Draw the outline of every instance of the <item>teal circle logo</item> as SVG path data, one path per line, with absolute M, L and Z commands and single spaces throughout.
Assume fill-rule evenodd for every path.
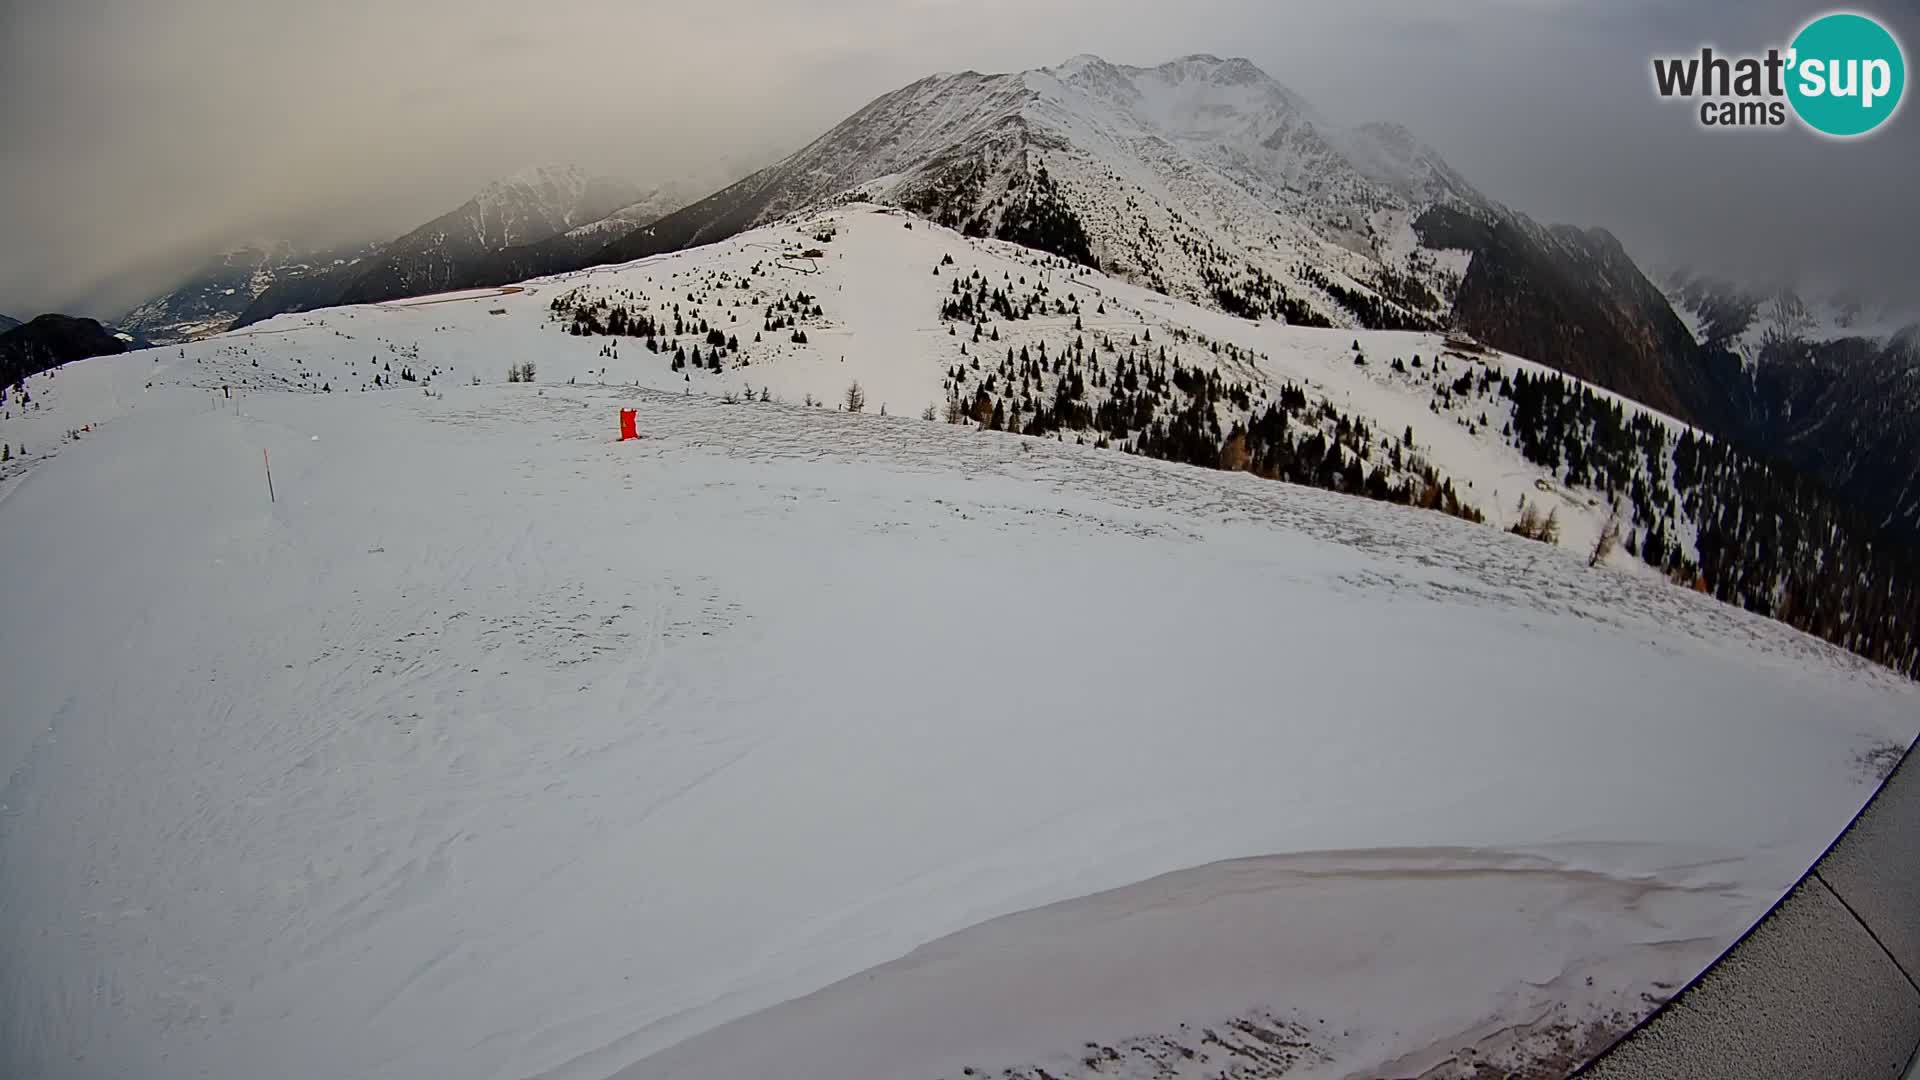
M 1813 20 L 1790 43 L 1788 98 L 1800 119 L 1819 133 L 1846 139 L 1873 132 L 1896 113 L 1904 92 L 1904 55 L 1892 33 L 1872 18 L 1852 13 L 1833 13 Z

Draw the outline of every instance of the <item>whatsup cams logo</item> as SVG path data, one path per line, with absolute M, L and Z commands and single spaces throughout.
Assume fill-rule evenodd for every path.
M 1654 86 L 1660 98 L 1696 101 L 1698 123 L 1705 128 L 1784 128 L 1794 118 L 1810 130 L 1835 139 L 1863 136 L 1882 128 L 1899 109 L 1904 89 L 1905 64 L 1902 48 L 1890 30 L 1871 17 L 1846 11 L 1820 15 L 1800 29 L 1785 48 L 1769 48 L 1764 55 L 1726 56 L 1704 46 L 1698 54 L 1653 59 Z

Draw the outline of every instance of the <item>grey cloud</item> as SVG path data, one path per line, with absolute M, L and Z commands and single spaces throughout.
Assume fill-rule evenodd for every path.
M 762 160 L 800 145 L 873 96 L 936 70 L 1019 70 L 1087 51 L 1138 64 L 1196 51 L 1247 56 L 1338 120 L 1395 119 L 1414 129 L 1489 194 L 1542 219 L 1611 227 L 1646 262 L 1686 261 L 1751 277 L 1791 274 L 1898 295 L 1912 290 L 1906 261 L 1920 235 L 1905 189 L 1920 157 L 1920 116 L 1905 114 L 1893 129 L 1861 144 L 1831 144 L 1797 132 L 1714 136 L 1697 129 L 1683 107 L 1652 97 L 1649 56 L 1698 48 L 1758 49 L 1782 41 L 1813 9 L 1781 0 L 1583 1 L 1567 0 L 1199 0 L 720 0 L 716 1 L 260 0 L 0 0 L 0 126 L 8 134 L 0 180 L 0 310 L 21 316 L 52 307 L 113 315 L 199 256 L 236 241 L 272 237 L 324 243 L 388 235 L 450 208 L 487 179 L 539 161 L 566 161 L 651 182 L 711 171 L 714 160 Z M 1920 43 L 1920 21 L 1895 14 L 1903 40 Z

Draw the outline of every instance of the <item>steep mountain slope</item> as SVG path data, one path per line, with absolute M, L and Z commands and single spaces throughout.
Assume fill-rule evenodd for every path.
M 608 241 L 651 223 L 701 197 L 708 189 L 686 181 L 676 181 L 659 186 L 601 218 L 571 228 L 561 235 L 580 244 L 583 251 L 596 239 L 600 242 L 591 249 L 596 251 Z
M 1613 236 L 1603 230 L 1559 226 L 1547 228 L 1512 212 L 1485 213 L 1436 206 L 1421 216 L 1414 226 L 1428 246 L 1468 250 L 1473 256 L 1456 296 L 1451 325 L 1495 347 L 1534 359 L 1719 433 L 1729 432 L 1737 412 L 1728 395 L 1739 365 L 1723 353 L 1703 346 Z
M 631 207 L 636 217 L 647 214 L 642 192 L 626 182 L 590 176 L 578 168 L 542 167 L 495 182 L 460 207 L 386 244 L 366 257 L 299 280 L 277 283 L 266 289 L 239 314 L 234 325 L 247 325 L 283 312 L 420 295 L 460 286 L 504 251 L 530 247 Z
M 1788 285 L 1753 287 L 1681 267 L 1659 274 L 1659 283 L 1676 313 L 1686 320 L 1696 339 L 1706 346 L 1735 353 L 1749 368 L 1759 361 L 1765 349 L 1777 343 L 1822 343 L 1854 338 L 1884 342 L 1920 327 L 1920 311 L 1883 300 L 1871 302 L 1856 295 L 1803 291 Z
M 1906 542 L 1920 542 L 1920 348 L 1920 327 L 1912 313 L 1838 297 L 1804 297 L 1790 289 L 1752 290 L 1712 277 L 1680 272 L 1667 277 L 1666 290 L 1703 349 L 1738 361 L 1721 365 L 1730 416 L 1725 426 L 1731 437 L 1817 478 Z
M 680 182 L 663 186 L 603 217 L 531 244 L 519 245 L 475 256 L 450 269 L 441 284 L 442 289 L 455 290 L 498 285 L 573 270 L 595 264 L 597 255 L 611 237 L 624 235 L 635 228 L 654 221 L 695 198 L 701 190 Z
M 1824 342 L 1784 341 L 1767 346 L 1752 372 L 1752 410 L 1743 418 L 1747 438 L 1754 446 L 1820 478 L 1828 487 L 1853 501 L 1907 542 L 1920 541 L 1920 348 L 1910 334 L 1883 341 L 1850 336 Z
M 1348 131 L 1327 126 L 1304 101 L 1245 61 L 1196 56 L 1148 69 L 1121 67 L 1084 55 L 1056 68 L 1005 75 L 966 73 L 929 78 L 880 98 L 791 158 L 608 246 L 602 257 L 614 261 L 709 242 L 851 190 L 910 208 L 967 233 L 1008 239 L 1140 281 L 1172 295 L 1307 324 L 1414 328 L 1437 326 L 1458 261 L 1417 248 L 1409 228 L 1414 211 L 1434 201 L 1484 203 L 1468 185 L 1403 130 L 1376 124 Z
M 1914 734 L 1916 687 L 1789 627 L 1673 585 L 1626 551 L 1587 566 L 1603 493 L 1514 446 L 1548 370 L 1435 333 L 1318 329 L 1242 320 L 998 240 L 970 238 L 894 209 L 851 203 L 668 257 L 469 293 L 297 314 L 183 346 L 82 362 L 29 380 L 37 410 L 0 417 L 0 444 L 29 443 L 32 462 L 0 464 L 0 532 L 9 602 L 35 619 L 0 619 L 0 795 L 0 913 L 46 934 L 0 934 L 0 1074 L 195 1075 L 665 1077 L 1101 1076 L 1108 1054 L 1299 1055 L 1329 1075 L 1402 1076 L 1453 1066 L 1489 1031 L 1528 1033 L 1540 1049 L 1629 1023 L 1762 913 L 1868 795 L 1866 757 Z M 1675 423 L 1634 410 L 1634 480 L 1674 462 Z M 1503 534 L 1521 495 L 1558 511 L 1559 546 Z M 1416 509 L 1449 488 L 1490 522 Z M 643 440 L 614 443 L 617 409 L 637 408 Z
M 428 293 L 456 286 L 464 261 L 539 242 L 599 219 L 638 200 L 643 193 L 627 182 L 592 177 L 577 168 L 542 168 L 524 172 L 491 185 L 466 204 L 385 246 L 369 267 L 358 273 L 341 295 L 340 303 L 360 303 Z
M 55 314 L 45 314 L 0 333 L 0 389 L 11 387 L 29 377 L 68 362 L 93 357 L 127 352 L 133 343 L 94 320 Z
M 336 272 L 369 257 L 377 247 L 355 247 L 317 251 L 300 251 L 285 243 L 268 248 L 252 247 L 238 249 L 215 256 L 174 289 L 143 303 L 119 319 L 117 323 L 157 344 L 171 344 L 225 331 L 261 295 L 277 285 L 288 296 L 303 281 Z

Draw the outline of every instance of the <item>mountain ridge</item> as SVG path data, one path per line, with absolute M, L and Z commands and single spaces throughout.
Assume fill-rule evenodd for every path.
M 1868 305 L 1849 297 L 1805 295 L 1789 287 L 1753 288 L 1682 270 L 1666 274 L 1664 285 L 1674 307 L 1703 346 L 1731 358 L 1722 381 L 1733 412 L 1727 423 L 1734 436 L 1755 449 L 1810 475 L 1866 512 L 1883 528 L 1908 541 L 1920 539 L 1920 323 L 1891 305 Z
M 1269 219 L 1279 209 L 1307 223 L 1283 222 L 1295 255 L 1302 247 L 1344 288 L 1373 293 L 1347 273 L 1345 247 L 1353 244 L 1352 207 L 1327 208 L 1334 196 L 1389 203 L 1404 193 L 1479 199 L 1450 168 L 1418 173 L 1405 166 L 1439 160 L 1433 152 L 1383 138 L 1388 124 L 1342 132 L 1341 146 L 1327 141 L 1305 99 L 1267 77 L 1249 61 L 1194 54 L 1151 68 L 1122 67 L 1086 54 L 1054 67 L 1015 73 L 930 76 L 879 97 L 785 161 L 608 246 L 600 261 L 619 261 L 708 241 L 854 189 L 974 233 L 1015 239 L 1091 265 L 1095 264 L 1150 280 L 1160 269 L 1130 234 L 1161 231 L 1225 198 L 1242 221 L 1257 227 L 1232 248 L 1253 248 L 1270 238 Z M 1268 296 L 1283 278 L 1304 309 L 1330 321 L 1352 320 L 1340 304 L 1312 283 L 1292 276 L 1285 255 L 1262 265 Z M 1169 292 L 1190 297 L 1213 297 L 1239 267 L 1216 268 L 1215 281 L 1191 266 L 1160 276 Z M 1126 221 L 1092 222 L 1086 208 L 1100 199 L 1084 190 L 1097 185 L 1105 199 L 1145 199 L 1156 205 Z M 1135 165 L 1124 179 L 1100 167 L 1113 161 Z M 1364 169 L 1343 156 L 1355 147 L 1369 151 Z M 1392 185 L 1379 183 L 1396 157 L 1403 168 Z M 1435 303 L 1420 314 L 1432 323 Z
M 159 344 L 174 344 L 225 331 L 256 298 L 276 284 L 283 286 L 366 259 L 378 246 L 372 244 L 309 250 L 282 241 L 239 246 L 213 255 L 165 293 L 152 297 L 119 317 L 115 322 Z
M 246 326 L 278 313 L 342 304 L 374 302 L 459 287 L 468 263 L 484 260 L 500 252 L 536 244 L 613 213 L 642 199 L 646 194 L 630 183 L 590 175 L 575 166 L 536 166 L 492 182 L 460 206 L 368 252 L 365 256 L 315 275 L 273 285 L 261 292 L 234 318 L 234 327 Z
M 0 392 L 21 383 L 29 377 L 72 361 L 128 352 L 136 342 L 130 335 L 118 334 L 94 319 L 47 313 L 0 332 Z

